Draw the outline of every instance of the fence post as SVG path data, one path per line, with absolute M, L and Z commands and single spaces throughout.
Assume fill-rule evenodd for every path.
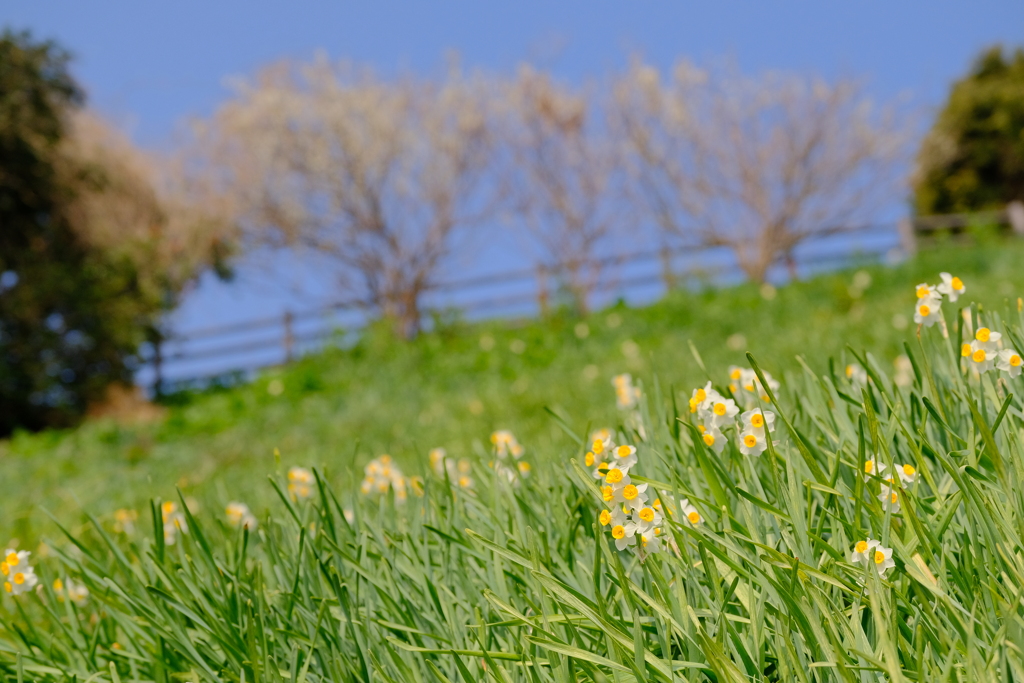
M 163 338 L 158 330 L 153 330 L 151 341 L 153 352 L 152 362 L 154 370 L 153 393 L 154 398 L 160 398 L 163 393 L 162 360 L 162 344 Z
M 294 345 L 294 337 L 293 328 L 294 316 L 291 310 L 286 310 L 283 317 L 284 335 L 283 340 L 285 355 L 285 361 L 290 363 L 293 359 Z
M 659 257 L 661 264 L 663 281 L 667 292 L 671 292 L 677 288 L 677 281 L 676 274 L 673 268 L 672 259 L 672 252 L 669 246 L 663 243 L 659 248 Z
M 546 315 L 549 308 L 548 275 L 546 266 L 540 263 L 537 267 L 538 289 L 537 298 L 538 296 L 538 305 L 542 316 Z
M 1016 200 L 1009 203 L 1007 207 L 1007 214 L 1009 222 L 1012 228 L 1013 233 L 1018 236 L 1024 237 L 1024 202 Z
M 907 257 L 913 257 L 917 252 L 917 241 L 913 219 L 908 217 L 899 220 L 897 225 L 901 246 Z

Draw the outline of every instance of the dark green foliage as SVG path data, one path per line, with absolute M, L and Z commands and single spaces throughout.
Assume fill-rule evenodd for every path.
M 919 157 L 920 172 L 915 197 L 916 210 L 922 214 L 961 212 L 998 208 L 1013 200 L 1024 200 L 1024 49 L 1018 48 L 1008 57 L 999 46 L 983 53 L 969 75 L 954 85 L 949 100 L 923 144 Z
M 82 103 L 83 95 L 67 71 L 68 55 L 49 42 L 34 42 L 28 34 L 5 33 L 0 38 L 0 436 L 19 428 L 35 429 L 72 423 L 111 381 L 131 379 L 128 363 L 138 345 L 140 323 L 153 306 L 138 294 L 134 266 L 126 260 L 114 260 L 84 244 L 74 229 L 69 209 L 80 176 L 61 153 L 67 115 Z

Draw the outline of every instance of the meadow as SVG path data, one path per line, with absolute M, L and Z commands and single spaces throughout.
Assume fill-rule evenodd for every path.
M 164 420 L 132 426 L 97 421 L 72 431 L 18 436 L 0 447 L 5 469 L 0 509 L 13 549 L 31 550 L 32 556 L 8 558 L 7 569 L 34 566 L 39 585 L 4 598 L 7 613 L 0 637 L 0 664 L 9 680 L 370 681 L 978 681 L 1023 679 L 1024 461 L 1020 374 L 977 360 L 977 353 L 1024 348 L 1018 296 L 1024 292 L 1021 245 L 1002 243 L 933 250 L 897 267 L 867 266 L 767 290 L 751 285 L 721 290 L 679 291 L 648 307 L 519 322 L 449 323 L 407 345 L 370 330 L 354 348 L 325 351 L 239 387 L 175 397 Z M 918 282 L 939 283 L 939 271 L 951 271 L 967 285 L 956 302 L 915 297 Z M 912 318 L 921 301 L 932 302 L 931 325 L 920 330 Z

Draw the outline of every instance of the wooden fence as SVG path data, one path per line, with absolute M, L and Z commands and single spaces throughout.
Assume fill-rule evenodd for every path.
M 212 376 L 227 374 L 227 370 L 246 371 L 290 361 L 303 351 L 328 340 L 341 328 L 352 333 L 367 321 L 366 307 L 361 301 L 350 300 L 228 324 L 196 329 L 154 340 L 144 366 L 151 370 L 153 393 L 165 390 L 169 366 L 221 358 L 227 367 Z M 800 271 L 807 274 L 868 261 L 875 261 L 897 250 L 901 256 L 910 256 L 943 231 L 958 237 L 974 225 L 1006 225 L 1012 233 L 1024 237 L 1024 204 L 1015 202 L 998 211 L 904 219 L 895 224 L 870 225 L 835 238 L 807 242 L 797 254 Z M 673 248 L 664 247 L 600 258 L 594 264 L 603 275 L 593 292 L 599 303 L 641 291 L 663 292 L 697 282 L 705 284 L 742 279 L 737 266 L 721 248 Z M 425 309 L 429 313 L 453 308 L 468 319 L 492 318 L 507 315 L 527 316 L 545 312 L 552 304 L 559 289 L 560 270 L 546 265 L 440 283 L 428 293 Z M 202 375 L 179 375 L 173 384 L 182 386 L 205 379 Z M 348 318 L 339 323 L 338 315 Z

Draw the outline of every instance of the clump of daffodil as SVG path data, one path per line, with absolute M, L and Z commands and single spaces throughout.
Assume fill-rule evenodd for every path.
M 180 512 L 176 503 L 172 501 L 164 501 L 161 506 L 161 510 L 163 525 L 164 541 L 165 545 L 175 545 L 179 533 L 188 533 L 188 529 L 185 517 L 182 512 Z
M 257 528 L 258 524 L 256 517 L 251 512 L 249 508 L 245 503 L 239 502 L 230 502 L 225 509 L 225 514 L 230 525 L 237 528 L 244 528 L 253 531 Z
M 884 576 L 887 570 L 895 566 L 895 562 L 892 558 L 892 549 L 882 546 L 880 541 L 869 539 L 858 541 L 855 545 L 850 559 L 851 563 L 874 567 L 880 576 Z
M 530 475 L 532 468 L 529 463 L 521 460 L 525 452 L 524 448 L 509 430 L 500 430 L 492 433 L 490 438 L 497 459 L 490 462 L 490 466 L 511 483 L 518 483 L 519 479 Z M 511 455 L 512 460 L 508 461 Z
M 422 491 L 422 485 L 418 478 L 406 478 L 400 469 L 393 461 L 390 455 L 384 454 L 370 461 L 364 468 L 364 478 L 361 484 L 361 492 L 367 495 L 379 495 L 387 493 L 389 489 L 393 491 L 397 502 L 403 502 L 407 499 L 410 489 L 419 496 Z
M 471 488 L 473 484 L 470 474 L 471 470 L 471 463 L 466 459 L 457 460 L 448 456 L 444 448 L 439 447 L 429 450 L 429 459 L 433 472 L 439 477 L 446 477 L 460 488 Z
M 967 359 L 971 367 L 979 373 L 986 372 L 994 367 L 999 356 L 999 343 L 1002 337 L 1001 333 L 993 331 L 986 327 L 979 327 L 975 334 L 975 338 L 971 342 L 963 344 L 961 348 L 961 356 Z
M 615 390 L 618 409 L 626 410 L 630 410 L 636 407 L 642 394 L 640 389 L 634 386 L 631 375 L 627 373 L 623 373 L 615 376 L 612 380 L 612 384 Z
M 996 367 L 1000 370 L 1008 373 L 1011 378 L 1018 377 L 1022 371 L 1022 358 L 1019 352 L 1013 349 L 1004 349 L 999 352 L 996 362 Z
M 4 577 L 4 587 L 6 592 L 15 595 L 20 595 L 31 591 L 39 582 L 33 568 L 29 563 L 30 551 L 17 551 L 13 549 L 6 549 L 3 560 L 0 564 L 0 570 Z
M 737 366 L 730 366 L 729 371 L 730 382 L 729 389 L 738 402 L 746 409 L 756 406 L 759 400 L 766 403 L 769 399 L 768 394 L 754 370 L 750 368 L 744 368 Z M 773 392 L 777 392 L 780 388 L 780 383 L 767 372 L 762 372 L 769 389 Z
M 630 478 L 630 472 L 638 463 L 637 448 L 629 444 L 615 444 L 610 441 L 611 434 L 602 434 L 593 440 L 592 450 L 587 453 L 586 460 L 589 466 L 594 465 L 596 456 L 600 455 L 601 461 L 592 473 L 601 480 L 601 495 L 607 507 L 599 514 L 599 522 L 610 531 L 618 550 L 632 549 L 641 557 L 658 552 L 663 548 L 661 536 L 663 517 L 660 504 L 648 503 L 647 484 L 637 484 Z
M 77 582 L 70 578 L 63 580 L 58 578 L 53 581 L 52 588 L 59 602 L 64 602 L 65 597 L 78 605 L 83 605 L 88 600 L 89 594 L 89 590 L 83 583 Z
M 917 299 L 914 312 L 914 322 L 921 326 L 929 327 L 942 320 L 941 307 L 944 295 L 951 303 L 956 301 L 967 289 L 960 278 L 953 276 L 949 273 L 940 273 L 941 283 L 937 286 L 924 283 L 919 284 L 914 288 Z
M 758 456 L 767 449 L 767 438 L 766 433 L 774 432 L 774 424 L 775 416 L 773 412 L 757 408 L 744 412 L 740 417 L 738 429 L 739 433 L 738 440 L 740 452 L 745 455 Z
M 288 473 L 288 491 L 292 500 L 300 501 L 310 498 L 313 494 L 314 475 L 309 469 L 298 467 L 291 467 Z
M 114 530 L 118 533 L 133 534 L 135 528 L 134 524 L 138 517 L 137 511 L 133 509 L 117 509 L 114 514 Z
M 883 511 L 887 511 L 893 514 L 900 512 L 901 508 L 900 494 L 894 485 L 894 479 L 891 477 L 882 482 L 880 494 L 876 497 L 882 502 Z
M 937 291 L 936 287 L 925 283 L 920 283 L 916 288 L 917 301 L 915 305 L 914 318 L 915 323 L 928 327 L 932 326 L 941 319 L 941 311 L 942 295 Z
M 689 400 L 689 407 L 697 422 L 696 426 L 705 445 L 720 454 L 728 443 L 724 431 L 734 430 L 740 452 L 746 455 L 760 455 L 767 447 L 766 432 L 774 432 L 775 414 L 757 407 L 748 409 L 741 414 L 736 400 L 724 396 L 714 388 L 710 380 L 705 386 L 694 389 Z M 763 391 L 754 371 L 734 366 L 730 370 L 730 376 L 735 381 L 730 385 L 736 397 L 750 397 L 756 404 L 758 392 Z M 766 376 L 766 380 L 774 392 L 778 387 L 778 383 Z M 738 384 L 748 382 L 749 391 Z

